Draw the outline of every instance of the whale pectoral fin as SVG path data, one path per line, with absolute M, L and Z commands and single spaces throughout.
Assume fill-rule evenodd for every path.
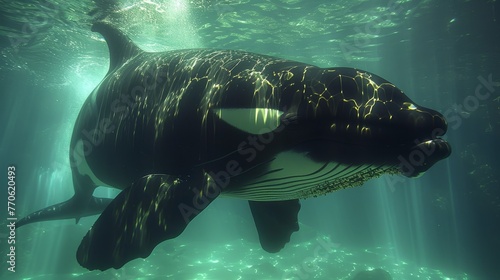
M 265 202 L 257 201 L 249 201 L 250 207 L 258 233 L 260 242 L 263 249 L 268 252 L 273 253 L 280 251 L 290 239 L 292 233 L 299 230 L 298 217 L 298 213 L 300 209 L 300 204 L 298 199 L 293 200 Z
M 99 269 L 104 270 L 112 267 L 119 268 L 129 261 L 140 257 L 144 258 L 150 255 L 155 246 L 165 240 L 174 238 L 180 234 L 191 220 L 197 215 L 212 201 L 216 198 L 220 190 L 208 174 L 200 172 L 197 176 L 191 176 L 187 179 L 181 179 L 166 175 L 148 175 L 135 182 L 132 186 L 122 191 L 110 204 L 100 216 L 82 241 L 77 252 L 77 260 L 82 266 L 91 270 Z

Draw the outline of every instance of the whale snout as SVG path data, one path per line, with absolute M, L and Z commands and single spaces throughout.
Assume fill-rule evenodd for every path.
M 436 136 L 442 136 L 447 132 L 447 128 L 448 126 L 444 116 L 437 112 L 435 112 L 435 113 L 433 116 L 433 134 L 434 132 Z
M 409 147 L 410 147 L 409 151 L 398 158 L 400 162 L 399 169 L 402 174 L 408 177 L 416 177 L 422 174 L 437 162 L 450 156 L 451 152 L 451 147 L 449 143 L 442 138 L 446 133 L 448 125 L 443 115 L 433 110 L 425 109 L 426 110 L 419 113 L 421 114 L 425 114 L 428 121 L 422 128 L 418 130 L 420 134 Z
M 451 147 L 448 142 L 442 139 L 438 138 L 437 139 L 427 140 L 417 144 L 406 155 L 402 155 L 398 158 L 400 162 L 399 170 L 404 176 L 409 177 L 417 177 L 421 175 L 431 167 L 437 162 L 448 157 L 451 153 Z

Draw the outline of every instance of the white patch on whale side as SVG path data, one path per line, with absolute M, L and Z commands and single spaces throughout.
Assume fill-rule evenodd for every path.
M 223 192 L 223 196 L 229 196 L 258 201 L 275 201 L 282 200 L 299 199 L 322 195 L 342 189 L 361 185 L 367 180 L 371 178 L 377 177 L 385 173 L 395 173 L 395 167 L 391 167 L 380 164 L 371 164 L 367 163 L 359 165 L 355 164 L 344 164 L 333 161 L 329 162 L 322 162 L 316 161 L 309 157 L 307 152 L 289 151 L 279 153 L 279 154 L 263 168 L 248 171 L 249 179 L 236 185 L 232 186 Z
M 264 108 L 225 108 L 223 109 L 214 109 L 215 112 L 220 119 L 234 127 L 251 134 L 261 134 L 268 133 L 276 129 L 280 124 L 280 118 L 284 112 L 276 109 Z
M 83 142 L 80 138 L 76 144 L 74 149 L 73 152 L 74 158 L 79 158 L 81 159 L 80 163 L 76 166 L 78 173 L 82 175 L 88 175 L 96 186 L 104 186 L 109 187 L 108 185 L 97 178 L 87 163 L 85 153 L 83 147 Z

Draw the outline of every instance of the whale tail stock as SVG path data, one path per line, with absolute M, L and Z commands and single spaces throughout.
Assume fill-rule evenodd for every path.
M 68 200 L 42 209 L 32 213 L 18 221 L 15 226 L 18 228 L 27 224 L 44 221 L 66 219 L 75 218 L 77 223 L 81 217 L 94 215 L 102 213 L 107 206 L 112 200 L 107 198 L 98 198 L 93 196 L 92 193 L 95 187 L 91 180 L 88 176 L 83 176 L 78 179 L 83 179 L 82 183 L 88 186 L 94 186 L 90 188 L 75 188 L 75 195 Z

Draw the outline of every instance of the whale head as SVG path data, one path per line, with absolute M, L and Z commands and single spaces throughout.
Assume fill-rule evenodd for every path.
M 298 124 L 308 131 L 309 139 L 319 140 L 326 144 L 314 156 L 328 160 L 334 159 L 351 163 L 367 163 L 382 164 L 393 167 L 402 174 L 408 177 L 414 177 L 420 175 L 438 161 L 449 156 L 451 152 L 451 146 L 441 138 L 446 132 L 447 123 L 444 117 L 437 111 L 423 107 L 415 103 L 398 88 L 386 80 L 376 75 L 353 68 L 325 68 L 319 78 L 313 79 L 305 88 L 301 103 L 294 112 Z

